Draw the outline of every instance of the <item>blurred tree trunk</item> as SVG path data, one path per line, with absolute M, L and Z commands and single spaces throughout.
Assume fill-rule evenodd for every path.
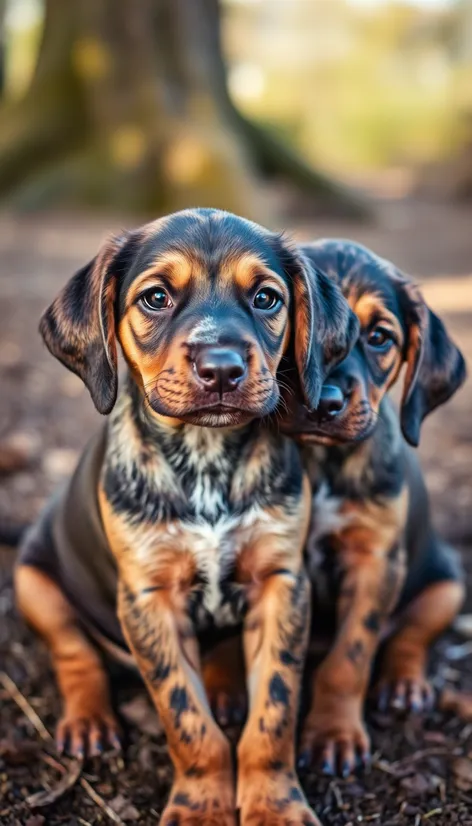
M 45 24 L 37 64 L 28 92 L 19 103 L 0 108 L 0 197 L 31 206 L 68 201 L 156 213 L 196 204 L 217 206 L 261 218 L 256 174 L 285 177 L 300 187 L 337 204 L 345 211 L 357 213 L 363 209 L 354 196 L 308 167 L 289 149 L 237 112 L 228 95 L 220 41 L 218 0 L 46 0 Z

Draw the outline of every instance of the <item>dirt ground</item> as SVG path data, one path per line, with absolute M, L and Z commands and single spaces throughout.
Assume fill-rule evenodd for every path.
M 18 218 L 5 214 L 0 217 L 0 457 L 0 524 L 7 527 L 31 521 L 51 491 L 73 468 L 81 448 L 99 419 L 82 384 L 49 356 L 36 333 L 39 314 L 68 277 L 94 253 L 105 234 L 116 227 L 116 221 L 65 215 Z M 49 739 L 59 712 L 58 696 L 44 648 L 14 615 L 10 579 L 14 551 L 0 548 L 0 824 L 64 825 L 137 822 L 145 824 L 157 823 L 169 786 L 171 771 L 159 723 L 142 690 L 114 677 L 113 688 L 126 733 L 124 756 L 111 755 L 81 767 L 59 762 Z M 314 772 L 305 779 L 305 790 L 325 826 L 351 826 L 361 823 L 402 826 L 472 824 L 472 725 L 434 711 L 427 719 L 394 720 L 370 713 L 368 720 L 374 746 L 373 768 L 368 774 L 343 781 L 316 778 Z M 428 202 L 382 202 L 375 223 L 360 225 L 318 220 L 296 228 L 298 237 L 341 236 L 360 240 L 391 259 L 419 279 L 432 306 L 445 318 L 469 361 L 472 355 L 472 208 Z M 442 533 L 460 549 L 472 580 L 472 430 L 471 415 L 472 385 L 470 381 L 451 403 L 433 415 L 424 428 L 420 450 L 432 498 L 434 518 Z M 448 684 L 472 691 L 472 641 L 466 636 L 453 632 L 436 645 L 430 670 L 436 689 Z M 55 795 L 68 785 L 72 787 L 53 803 L 27 800 L 31 794 L 42 791 Z M 463 611 L 472 610 L 472 597 Z

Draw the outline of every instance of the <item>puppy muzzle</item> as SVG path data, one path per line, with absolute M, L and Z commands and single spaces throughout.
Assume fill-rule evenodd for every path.
M 234 392 L 243 382 L 247 374 L 247 363 L 245 357 L 237 349 L 215 346 L 199 345 L 194 354 L 193 365 L 198 384 L 208 393 L 216 393 L 221 397 L 226 393 Z

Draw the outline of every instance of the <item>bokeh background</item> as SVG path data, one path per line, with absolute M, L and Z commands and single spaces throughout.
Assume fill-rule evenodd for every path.
M 306 191 L 312 196 L 316 181 L 315 171 L 340 183 L 376 193 L 400 196 L 418 190 L 466 197 L 471 192 L 472 112 L 472 13 L 470 0 L 220 0 L 137 0 L 85 0 L 79 5 L 52 0 L 1 0 L 1 90 L 0 192 L 21 206 L 36 207 L 67 200 L 152 210 L 167 209 L 192 199 L 258 211 L 247 177 L 260 172 L 301 185 L 304 171 Z
M 36 331 L 40 313 L 71 274 L 94 255 L 105 234 L 182 207 L 207 204 L 235 211 L 302 239 L 341 235 L 364 242 L 418 279 L 431 306 L 444 317 L 470 363 L 472 351 L 472 0 L 153 0 L 0 0 L 0 534 L 14 533 L 34 518 L 51 491 L 71 472 L 83 445 L 100 420 L 79 380 L 50 358 Z M 430 726 L 406 724 L 384 735 L 380 722 L 373 732 L 378 764 L 371 778 L 355 784 L 311 785 L 308 790 L 327 824 L 353 824 L 359 817 L 386 824 L 471 824 L 472 776 L 470 729 L 434 716 Z M 424 427 L 420 449 L 438 528 L 461 551 L 470 577 L 472 570 L 472 392 L 470 382 L 448 405 L 435 413 Z M 42 744 L 31 754 L 24 745 L 36 732 L 0 684 L 0 823 L 97 823 L 107 816 L 78 789 L 31 822 L 26 793 L 55 783 L 57 766 L 43 759 Z M 165 754 L 152 713 L 121 703 L 132 723 L 127 768 L 110 764 L 97 770 L 97 789 L 125 820 L 155 823 L 167 788 Z M 44 652 L 14 617 L 9 580 L 15 551 L 6 548 L 0 552 L 0 663 L 52 731 L 58 712 L 57 697 Z M 472 688 L 470 625 L 466 635 L 440 644 L 434 659 L 435 680 Z M 449 762 L 458 749 L 466 763 L 458 782 Z M 411 753 L 422 752 L 412 767 L 407 762 Z M 15 745 L 2 751 L 3 737 Z

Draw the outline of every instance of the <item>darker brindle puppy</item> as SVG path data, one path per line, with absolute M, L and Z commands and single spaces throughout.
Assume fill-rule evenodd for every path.
M 112 416 L 85 452 L 69 485 L 50 505 L 24 542 L 15 582 L 21 611 L 50 646 L 64 703 L 64 713 L 58 728 L 58 744 L 75 754 L 99 752 L 105 737 L 115 743 L 117 731 L 104 670 L 92 638 L 122 658 L 133 656 L 164 724 L 176 778 L 162 824 L 201 822 L 233 823 L 237 801 L 243 823 L 316 823 L 294 773 L 294 733 L 300 677 L 308 632 L 309 588 L 303 565 L 303 549 L 309 518 L 309 490 L 295 444 L 264 429 L 257 421 L 275 409 L 279 396 L 276 374 L 282 355 L 293 351 L 307 405 L 315 407 L 326 372 L 347 354 L 358 324 L 338 289 L 311 264 L 268 231 L 235 216 L 211 210 L 193 210 L 174 215 L 107 242 L 92 262 L 76 274 L 43 316 L 40 329 L 51 352 L 84 380 L 99 411 Z M 239 766 L 236 802 L 229 743 L 213 719 L 202 682 L 198 635 L 242 625 L 249 690 L 249 715 L 238 749 Z M 121 346 L 129 371 L 117 400 L 117 340 Z
M 302 737 L 302 764 L 310 763 L 314 750 L 321 754 L 325 772 L 332 773 L 337 765 L 345 775 L 355 766 L 356 752 L 368 760 L 369 744 L 363 721 L 363 708 L 373 657 L 391 619 L 381 670 L 377 699 L 381 708 L 422 711 L 432 701 L 426 671 L 429 644 L 450 624 L 461 604 L 464 591 L 462 572 L 453 551 L 438 537 L 430 521 L 428 499 L 418 462 L 402 437 L 417 447 L 422 419 L 454 394 L 465 379 L 465 364 L 460 352 L 450 339 L 442 322 L 426 305 L 417 287 L 393 266 L 359 245 L 347 242 L 325 241 L 301 248 L 306 257 L 337 281 L 361 325 L 358 340 L 350 355 L 329 375 L 321 404 L 313 414 L 294 402 L 284 429 L 301 442 L 314 494 L 311 532 L 308 541 L 309 566 L 314 593 L 313 632 L 328 627 L 330 611 L 336 632 L 334 644 L 314 676 L 312 701 Z M 397 380 L 406 364 L 399 420 L 386 393 Z

